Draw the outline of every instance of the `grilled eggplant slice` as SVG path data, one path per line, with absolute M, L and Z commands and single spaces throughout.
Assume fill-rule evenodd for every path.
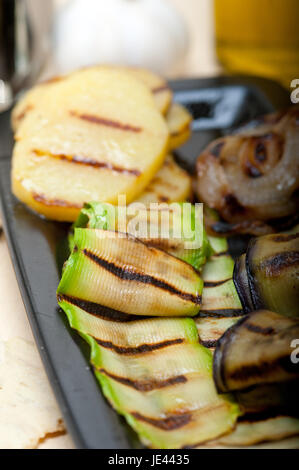
M 250 244 L 247 253 L 246 264 L 247 262 L 247 272 L 251 295 L 255 309 L 266 309 L 274 311 L 284 315 L 298 317 L 299 315 L 299 277 L 298 273 L 299 263 L 299 232 L 297 229 L 297 233 L 270 235 L 255 239 Z
M 233 276 L 234 283 L 240 299 L 245 313 L 249 313 L 255 310 L 252 300 L 246 266 L 246 254 L 244 254 L 236 261 Z
M 199 344 L 196 327 L 193 319 L 139 319 L 133 316 L 116 320 L 110 317 L 104 318 L 88 309 L 88 303 L 79 305 L 71 299 L 59 294 L 59 304 L 67 315 L 72 328 L 76 329 L 91 346 L 91 361 L 105 396 L 117 412 L 123 415 L 147 446 L 155 448 L 178 448 L 192 445 L 212 439 L 232 430 L 239 414 L 239 409 L 230 396 L 221 396 L 217 394 L 212 377 L 212 357 L 211 352 Z
M 261 385 L 255 386 L 248 389 L 235 392 L 234 395 L 244 414 L 253 415 L 269 413 L 280 415 L 299 417 L 298 401 L 299 391 L 299 380 L 295 381 L 290 381 L 286 382 Z
M 169 150 L 171 151 L 176 149 L 182 145 L 190 138 L 191 134 L 192 115 L 189 112 L 185 107 L 177 103 L 173 103 L 166 117 L 166 120 L 168 125 L 170 136 L 169 146 Z
M 214 356 L 214 377 L 217 388 L 220 393 L 244 389 L 255 385 L 288 381 L 299 378 L 299 364 L 295 364 L 291 359 L 292 349 L 291 344 L 294 339 L 299 338 L 299 320 L 284 317 L 278 314 L 267 311 L 258 311 L 245 316 L 235 325 L 227 331 L 218 343 Z
M 125 195 L 128 204 L 140 195 L 162 166 L 168 149 L 169 133 L 165 120 L 157 108 L 151 94 L 145 85 L 126 71 L 120 71 L 111 67 L 100 67 L 78 71 L 66 79 L 55 82 L 40 97 L 34 108 L 24 117 L 19 125 L 15 136 L 16 142 L 13 154 L 12 185 L 14 194 L 23 202 L 36 211 L 50 219 L 73 222 L 77 217 L 84 203 L 89 200 L 95 200 L 117 204 L 119 195 Z
M 174 204 L 170 205 L 164 204 L 160 206 L 151 207 L 150 210 L 139 205 L 128 207 L 124 213 L 121 209 L 120 214 L 116 207 L 106 204 L 95 202 L 85 204 L 69 235 L 69 240 L 71 251 L 74 246 L 73 236 L 75 228 L 86 228 L 101 229 L 113 231 L 119 231 L 124 219 L 124 226 L 120 229 L 140 239 L 148 245 L 164 250 L 170 254 L 192 265 L 195 269 L 199 270 L 210 256 L 212 253 L 212 249 L 203 226 L 201 207 L 197 205 L 198 211 L 190 204 L 186 204 L 185 209 L 179 204 Z M 192 248 L 192 243 L 194 243 L 195 248 Z
M 64 270 L 62 279 L 58 289 L 58 293 L 75 299 L 79 304 L 85 301 L 91 302 L 97 305 L 90 308 L 108 308 L 128 314 L 146 316 L 192 316 L 197 315 L 200 309 L 203 284 L 198 272 L 190 265 L 156 248 L 147 246 L 142 242 L 127 234 L 122 234 L 105 230 L 83 229 L 75 229 L 74 248 Z
M 177 164 L 172 155 L 168 155 L 162 167 L 144 191 L 134 202 L 139 202 L 147 205 L 151 203 L 164 203 L 183 202 L 188 200 L 192 200 L 192 181 L 190 175 Z

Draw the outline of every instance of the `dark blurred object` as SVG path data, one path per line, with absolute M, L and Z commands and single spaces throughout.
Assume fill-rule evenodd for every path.
M 47 32 L 51 17 L 52 0 L 15 0 L 0 0 L 0 112 L 8 108 L 11 104 L 15 95 L 23 88 L 27 86 L 35 80 L 46 57 L 47 45 Z
M 213 142 L 202 152 L 197 161 L 197 181 L 195 189 L 197 195 L 200 200 L 219 212 L 223 219 L 233 225 L 222 224 L 218 228 L 218 233 L 247 233 L 258 235 L 270 233 L 275 231 L 274 227 L 270 225 L 274 220 L 289 218 L 293 219 L 297 212 L 299 204 L 298 194 L 299 186 L 299 106 L 294 106 L 288 110 L 267 115 L 262 118 L 254 120 L 254 125 L 245 126 L 238 132 Z
M 299 256 L 299 226 L 290 232 L 264 236 L 251 240 L 246 253 L 236 263 L 234 274 L 234 282 L 241 300 L 244 310 L 249 311 L 260 309 L 267 309 L 272 310 L 282 315 L 299 318 L 299 278 L 298 274 Z
M 225 393 L 235 391 L 246 390 L 250 387 L 260 385 L 282 383 L 299 379 L 299 364 L 292 360 L 292 341 L 299 336 L 299 319 L 287 318 L 276 313 L 264 310 L 260 310 L 251 313 L 242 318 L 221 337 L 218 343 L 214 354 L 213 373 L 215 384 L 219 393 Z
M 298 78 L 299 64 L 299 31 L 298 27 L 299 7 L 299 0 L 214 0 L 215 8 L 216 43 L 218 58 L 228 72 L 237 73 L 252 74 L 274 79 L 279 81 L 289 89 L 292 80 Z

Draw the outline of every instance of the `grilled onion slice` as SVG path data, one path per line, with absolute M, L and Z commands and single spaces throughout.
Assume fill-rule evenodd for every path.
M 66 265 L 61 282 L 58 289 L 58 293 L 74 298 L 79 302 L 87 301 L 102 307 L 126 314 L 146 316 L 193 316 L 199 313 L 201 302 L 201 296 L 203 284 L 198 272 L 190 265 L 156 248 L 148 246 L 128 234 L 122 234 L 105 230 L 75 229 L 74 249 Z
M 200 200 L 206 203 L 213 209 L 217 209 L 225 221 L 233 223 L 242 223 L 241 227 L 242 231 L 247 230 L 243 223 L 266 221 L 293 215 L 298 207 L 298 200 L 295 194 L 299 187 L 299 142 L 298 107 L 294 107 L 287 112 L 282 114 L 268 124 L 261 124 L 254 129 L 245 129 L 234 135 L 223 138 L 212 143 L 199 157 L 197 163 L 197 185 L 196 190 Z M 249 225 L 247 229 L 250 231 L 253 227 Z
M 294 339 L 299 338 L 299 320 L 287 318 L 268 311 L 257 311 L 246 316 L 226 332 L 219 342 L 214 355 L 214 379 L 219 392 L 225 392 L 245 389 L 253 385 L 286 381 L 299 378 L 299 365 L 294 363 L 290 358 L 293 351 L 291 344 Z

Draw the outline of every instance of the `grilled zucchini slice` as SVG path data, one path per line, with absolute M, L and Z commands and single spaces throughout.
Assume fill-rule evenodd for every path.
M 102 307 L 126 314 L 146 316 L 194 316 L 198 314 L 201 304 L 201 296 L 203 284 L 199 274 L 192 266 L 154 247 L 150 247 L 128 234 L 113 232 L 105 230 L 81 229 L 75 229 L 74 248 L 64 270 L 62 279 L 57 293 L 75 298 L 80 302 L 88 301 L 96 304 L 98 309 Z

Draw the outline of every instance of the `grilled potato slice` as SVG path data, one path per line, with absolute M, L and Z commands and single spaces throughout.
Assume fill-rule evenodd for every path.
M 102 70 L 104 68 L 117 71 L 130 73 L 134 78 L 142 82 L 152 93 L 156 104 L 160 112 L 164 115 L 166 115 L 171 105 L 173 94 L 166 81 L 154 73 L 146 69 L 125 67 L 101 66 L 94 67 L 84 70 Z M 12 126 L 15 133 L 19 125 L 27 114 L 37 106 L 44 93 L 47 93 L 49 89 L 55 87 L 56 83 L 73 78 L 75 74 L 81 74 L 82 70 L 68 75 L 60 76 L 55 77 L 38 85 L 28 92 L 26 94 L 15 107 L 12 113 Z
M 189 174 L 176 163 L 172 155 L 168 155 L 162 167 L 141 195 L 137 198 L 136 202 L 140 202 L 144 204 L 156 203 L 167 202 L 165 203 L 180 202 L 184 202 L 192 198 L 192 180 Z
M 116 204 L 119 194 L 126 195 L 128 204 L 139 196 L 163 164 L 168 145 L 169 135 L 167 126 L 146 86 L 134 78 L 130 73 L 109 67 L 82 70 L 63 80 L 53 82 L 45 93 L 40 93 L 37 106 L 24 117 L 18 127 L 13 157 L 12 185 L 14 194 L 31 208 L 50 219 L 65 221 L 75 221 L 85 201 L 94 200 Z
M 155 101 L 158 108 L 163 115 L 166 115 L 168 112 L 172 102 L 173 94 L 168 84 L 164 79 L 152 72 L 146 69 L 138 68 L 126 68 L 126 70 L 133 74 L 136 78 L 140 80 L 150 89 L 154 96 Z
M 192 116 L 185 107 L 177 103 L 173 103 L 171 106 L 166 118 L 169 129 L 170 136 L 169 149 L 170 151 L 175 149 L 179 147 L 185 143 L 189 139 L 191 135 L 191 130 Z

